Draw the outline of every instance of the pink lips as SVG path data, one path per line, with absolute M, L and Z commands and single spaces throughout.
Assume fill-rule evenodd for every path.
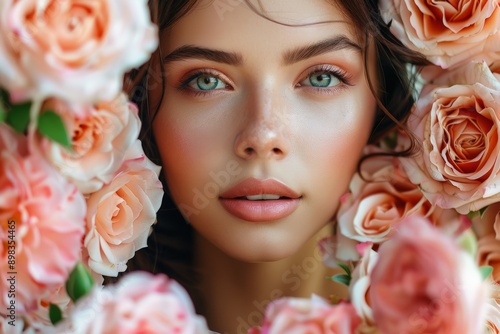
M 231 214 L 243 220 L 254 222 L 261 222 L 272 221 L 280 219 L 290 215 L 298 206 L 301 196 L 282 183 L 272 179 L 260 180 L 253 178 L 249 178 L 222 193 L 219 199 L 223 207 Z M 280 199 L 250 200 L 245 196 L 263 195 L 261 194 L 279 195 Z

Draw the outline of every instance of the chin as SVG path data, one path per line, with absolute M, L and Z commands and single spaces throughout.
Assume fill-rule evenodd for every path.
M 307 240 L 298 240 L 291 238 L 286 238 L 284 235 L 279 238 L 274 238 L 268 234 L 264 236 L 259 236 L 247 237 L 243 240 L 236 238 L 222 244 L 216 245 L 222 252 L 235 259 L 244 262 L 253 263 L 274 262 L 285 259 L 292 256 L 298 252 Z

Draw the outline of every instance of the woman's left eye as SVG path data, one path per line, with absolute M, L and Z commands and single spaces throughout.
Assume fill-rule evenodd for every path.
M 320 70 L 321 71 L 316 71 L 308 75 L 309 76 L 300 82 L 299 81 L 299 86 L 310 86 L 318 88 L 327 88 L 337 86 L 343 82 L 337 77 L 337 74 L 335 74 L 330 71 Z

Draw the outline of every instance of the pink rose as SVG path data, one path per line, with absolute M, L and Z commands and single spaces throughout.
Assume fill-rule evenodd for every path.
M 156 220 L 156 214 L 161 204 L 163 193 L 162 185 L 158 178 L 160 167 L 155 165 L 145 156 L 141 146 L 141 142 L 137 140 L 127 153 L 126 160 L 114 178 L 106 185 L 98 191 L 90 195 L 87 200 L 87 233 L 85 237 L 84 244 L 88 252 L 89 258 L 88 264 L 91 269 L 100 274 L 108 276 L 115 276 L 126 269 L 126 262 L 133 257 L 137 250 L 147 246 L 147 239 L 151 231 L 151 227 Z
M 472 334 L 481 333 L 484 328 L 488 293 L 488 284 L 484 282 L 478 269 L 471 256 L 457 246 L 454 240 L 443 234 L 425 219 L 411 215 L 401 224 L 392 239 L 380 247 L 378 260 L 370 275 L 371 285 L 369 293 L 374 319 L 380 331 L 387 334 L 412 333 L 467 333 Z
M 498 33 L 500 22 L 500 9 L 497 0 L 461 1 L 457 2 L 443 1 L 432 1 L 418 0 L 414 1 L 402 0 L 385 0 L 380 2 L 380 10 L 385 21 L 391 24 L 391 30 L 394 35 L 401 40 L 404 45 L 425 55 L 435 64 L 444 68 L 448 68 L 468 59 L 474 58 L 480 60 L 500 49 L 498 45 L 499 37 Z
M 2 150 L 0 154 L 0 220 L 2 224 L 0 228 L 1 241 L 0 246 L 0 290 L 1 294 L 0 305 L 2 315 L 9 312 L 6 307 L 10 304 L 9 292 L 12 282 L 16 291 L 16 313 L 21 314 L 36 309 L 37 300 L 47 291 L 58 287 L 63 283 L 79 258 L 85 226 L 85 201 L 74 185 L 68 182 L 39 156 L 18 154 L 24 151 L 23 140 L 11 135 L 5 125 L 0 124 L 0 148 L 6 148 L 3 138 L 14 144 L 6 146 L 19 147 L 19 151 Z
M 200 334 L 208 332 L 204 318 L 195 314 L 195 310 L 187 292 L 176 282 L 162 274 L 154 275 L 144 272 L 132 272 L 123 277 L 115 286 L 97 287 L 88 295 L 77 303 L 75 308 L 68 318 L 56 327 L 53 333 L 92 334 L 90 333 L 109 334 L 159 333 Z
M 359 260 L 359 253 L 354 250 L 357 243 L 366 242 L 378 245 L 389 239 L 393 231 L 393 225 L 406 217 L 413 215 L 428 216 L 436 225 L 438 224 L 453 232 L 459 230 L 461 226 L 460 216 L 453 210 L 443 210 L 432 205 L 423 195 L 420 189 L 410 181 L 401 166 L 398 158 L 389 156 L 375 156 L 365 161 L 361 167 L 363 178 L 357 173 L 353 177 L 350 184 L 351 195 L 340 205 L 337 217 L 339 231 L 336 250 L 337 258 L 344 261 Z M 370 146 L 365 150 L 365 154 L 380 152 L 376 147 Z
M 34 148 L 40 151 L 52 165 L 56 167 L 65 177 L 75 183 L 83 194 L 87 194 L 97 191 L 106 183 L 110 182 L 122 164 L 126 152 L 137 139 L 141 124 L 138 115 L 136 106 L 129 102 L 125 94 L 121 94 L 111 102 L 103 102 L 85 108 L 88 115 L 83 118 L 78 117 L 73 110 L 78 108 L 53 99 L 48 101 L 43 108 L 47 110 L 54 110 L 63 118 L 66 128 L 71 139 L 72 151 L 67 150 L 62 146 L 40 135 L 36 136 L 32 142 Z
M 52 291 L 45 291 L 44 295 L 37 300 L 37 309 L 24 315 L 25 319 L 32 329 L 36 330 L 41 333 L 50 333 L 53 329 L 53 325 L 50 320 L 49 315 L 49 308 L 50 304 L 57 305 L 63 312 L 63 314 L 69 313 L 73 304 L 66 292 L 64 283 L 60 287 Z
M 75 102 L 109 100 L 118 94 L 122 86 L 122 77 L 126 71 L 145 62 L 157 45 L 156 29 L 151 23 L 146 0 L 97 0 L 93 1 L 73 0 L 64 1 L 54 0 L 41 1 L 25 0 L 1 0 L 0 5 L 0 81 L 16 100 L 42 98 L 53 96 Z
M 412 182 L 418 185 L 430 202 L 443 208 L 454 208 L 462 214 L 478 210 L 492 203 L 500 201 L 500 84 L 491 73 L 488 67 L 483 63 L 476 63 L 465 69 L 471 69 L 465 77 L 470 80 L 470 84 L 458 84 L 450 87 L 438 88 L 428 85 L 423 88 L 421 96 L 417 102 L 415 110 L 408 120 L 408 126 L 423 143 L 421 153 L 409 159 L 400 159 Z
M 343 303 L 332 305 L 327 302 L 323 299 L 314 295 L 311 299 L 299 298 L 282 298 L 272 301 L 266 308 L 262 328 L 252 327 L 248 333 L 257 334 L 305 333 L 318 333 L 353 334 L 360 323 L 360 319 L 357 315 L 355 310 L 351 304 Z

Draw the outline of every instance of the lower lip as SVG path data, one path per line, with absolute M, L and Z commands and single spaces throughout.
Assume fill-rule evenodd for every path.
M 300 199 L 265 200 L 259 201 L 255 201 L 240 199 L 221 199 L 220 200 L 223 207 L 231 214 L 243 220 L 254 222 L 265 222 L 274 221 L 288 216 L 295 211 L 299 203 Z

